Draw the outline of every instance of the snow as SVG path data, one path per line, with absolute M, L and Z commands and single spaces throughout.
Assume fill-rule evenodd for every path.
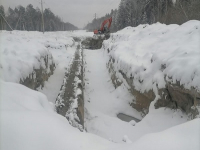
M 53 62 L 51 54 L 45 47 L 45 46 L 41 44 L 34 39 L 32 39 L 25 35 L 20 35 L 16 33 L 18 32 L 12 32 L 12 34 L 8 32 L 1 32 L 0 37 L 1 41 L 0 50 L 0 57 L 1 55 L 0 65 L 1 79 L 12 82 L 19 82 L 21 78 L 22 79 L 26 78 L 29 74 L 33 72 L 33 69 L 39 69 L 41 65 L 44 68 L 46 68 L 43 61 L 45 60 L 41 59 L 47 56 L 48 56 L 50 65 Z
M 132 143 L 132 142 L 128 137 L 126 134 L 123 138 L 123 141 L 127 143 Z
M 112 34 L 110 39 L 104 42 L 104 47 L 105 51 L 110 50 L 109 56 L 115 59 L 115 63 L 114 64 L 115 70 L 121 70 L 129 77 L 134 75 L 133 83 L 138 91 L 144 92 L 153 89 L 154 83 L 160 89 L 165 87 L 167 81 L 174 83 L 178 81 L 187 89 L 196 88 L 199 92 L 200 88 L 200 67 L 200 21 L 196 21 L 192 20 L 194 21 L 189 21 L 184 24 L 180 26 L 176 25 L 166 25 L 158 23 L 151 25 L 140 25 L 137 27 L 128 27 L 116 33 Z M 138 81 L 144 81 L 141 83 Z
M 94 113 L 95 113 L 99 111 L 109 115 L 111 116 L 115 116 L 116 117 L 118 113 L 122 112 L 128 114 L 133 114 L 133 110 L 131 108 L 129 104 L 131 96 L 125 89 L 126 88 L 122 87 L 116 90 L 115 89 L 112 84 L 111 80 L 106 67 L 106 59 L 103 58 L 103 54 L 104 55 L 102 50 L 94 51 L 88 50 L 84 50 L 84 52 L 85 60 L 87 64 L 85 65 L 86 69 L 85 73 L 86 79 L 85 87 L 86 91 L 85 96 L 85 104 L 86 108 L 92 111 L 93 109 Z M 136 114 L 135 114 L 136 118 L 141 116 Z M 123 99 L 119 98 L 123 96 Z
M 1 58 L 0 65 L 0 139 L 0 149 L 13 150 L 64 150 L 68 149 L 79 150 L 108 150 L 112 149 L 119 150 L 175 150 L 179 149 L 184 150 L 199 150 L 200 146 L 200 119 L 188 120 L 188 116 L 179 110 L 172 110 L 167 108 L 153 109 L 154 102 L 151 104 L 149 113 L 142 119 L 141 114 L 132 108 L 129 104 L 133 98 L 128 91 L 129 86 L 125 83 L 115 89 L 112 84 L 106 65 L 110 57 L 115 59 L 114 65 L 115 69 L 124 71 L 128 76 L 134 75 L 134 83 L 137 89 L 141 91 L 152 89 L 156 92 L 157 85 L 160 89 L 165 86 L 167 80 L 174 82 L 179 81 L 187 90 L 194 86 L 198 91 L 200 88 L 200 48 L 199 41 L 200 21 L 190 21 L 180 26 L 176 25 L 166 25 L 158 23 L 151 25 L 141 25 L 135 28 L 129 27 L 111 35 L 110 39 L 104 42 L 104 48 L 96 51 L 84 50 L 85 78 L 85 128 L 87 132 L 81 132 L 76 128 L 72 127 L 67 119 L 54 111 L 55 99 L 63 82 L 63 78 L 71 63 L 75 52 L 76 43 L 72 37 L 77 37 L 81 39 L 92 36 L 92 33 L 83 31 L 65 32 L 51 32 L 43 34 L 38 32 L 13 31 L 11 35 L 9 32 L 4 31 L 0 33 L 1 44 L 0 45 L 0 54 Z M 56 62 L 56 69 L 43 88 L 40 92 L 34 91 L 22 85 L 18 84 L 19 80 L 28 76 L 35 68 L 45 64 L 39 59 L 47 55 L 53 57 L 52 62 Z M 120 113 L 126 114 L 142 120 L 136 124 L 133 120 L 130 122 L 125 122 L 116 117 Z M 77 87 L 75 91 L 76 96 L 84 93 Z M 77 108 L 77 100 L 73 104 L 72 108 Z M 77 77 L 76 80 L 76 86 L 81 82 Z M 143 79 L 143 84 L 137 81 Z M 106 53 L 109 48 L 110 54 Z M 120 73 L 116 75 L 120 78 Z M 71 121 L 75 115 L 73 115 Z
M 76 48 L 76 45 L 75 45 L 71 47 L 64 47 L 60 49 L 48 48 L 48 49 L 52 54 L 57 66 L 56 67 L 56 68 L 53 75 L 46 81 L 44 86 L 42 89 L 38 89 L 38 91 L 42 92 L 44 94 L 48 97 L 48 100 L 54 103 L 57 97 L 60 90 L 61 86 L 62 85 L 65 74 L 69 68 L 74 56 Z
M 56 68 L 53 75 L 46 81 L 43 88 L 38 88 L 37 90 L 45 94 L 52 103 L 55 103 L 56 98 L 58 95 L 65 74 L 70 65 L 74 55 L 77 45 L 73 38 L 78 36 L 79 34 L 81 38 L 88 36 L 92 36 L 90 32 L 81 31 L 77 31 L 71 32 L 70 31 L 64 32 L 47 32 L 43 34 L 39 32 L 14 31 L 13 31 L 13 32 L 2 31 L 0 34 L 0 57 L 1 55 L 0 64 L 0 75 L 2 80 L 6 81 L 19 83 L 21 78 L 22 80 L 29 76 L 29 74 L 33 73 L 34 69 L 38 69 L 41 67 L 46 68 L 43 58 L 48 56 L 49 59 L 48 64 L 56 63 Z M 50 71 L 48 65 L 48 73 Z
M 123 143 L 124 135 L 128 136 L 128 137 L 133 143 L 141 137 L 149 133 L 159 132 L 174 126 L 187 122 L 187 115 L 178 110 L 174 111 L 170 110 L 172 109 L 162 108 L 156 110 L 152 107 L 146 117 L 142 119 L 141 114 L 132 108 L 129 104 L 133 98 L 128 91 L 126 85 L 123 84 L 116 89 L 113 86 L 110 80 L 110 76 L 106 67 L 107 56 L 103 49 L 95 51 L 84 50 L 84 57 L 86 62 L 85 69 L 85 74 L 86 78 L 85 85 L 85 109 L 86 107 L 85 116 L 85 127 L 88 132 L 95 134 L 112 141 L 119 143 Z M 117 118 L 117 114 L 122 113 L 143 120 L 133 126 L 133 122 L 131 123 L 122 121 Z
M 132 120 L 128 123 L 131 124 L 133 126 L 137 125 L 136 124 L 136 121 Z
M 177 150 L 189 150 L 187 149 L 198 150 L 200 147 L 200 142 L 199 144 L 200 138 L 200 133 L 199 135 L 200 127 L 200 119 L 196 119 L 194 120 L 189 122 L 178 126 L 176 126 L 162 132 L 151 134 L 149 134 L 141 138 L 130 146 L 124 147 L 122 148 L 129 150 L 133 149 L 133 148 L 137 150 Z
M 62 85 L 65 74 L 69 69 L 74 57 L 75 52 L 77 47 L 78 42 L 75 42 L 73 38 L 77 38 L 83 39 L 87 37 L 91 37 L 92 35 L 92 33 L 90 32 L 86 32 L 82 30 L 78 31 L 58 32 L 53 32 L 45 33 L 45 39 L 46 41 L 44 43 L 48 49 L 51 53 L 57 66 L 56 67 L 56 71 L 55 69 L 54 75 L 51 76 L 48 81 L 45 82 L 45 85 L 43 89 L 37 89 L 41 92 L 47 96 L 48 100 L 54 103 L 55 103 L 57 97 L 60 91 L 61 85 Z
M 62 66 L 62 64 L 61 64 L 57 66 L 55 70 L 53 75 L 51 76 L 50 77 L 45 83 L 43 88 L 37 90 L 44 94 L 45 94 L 50 102 L 55 103 L 55 101 L 57 97 L 61 87 L 65 73 L 66 70 L 65 69 L 66 66 Z
M 58 150 L 56 149 L 63 150 L 67 149 L 80 150 L 86 149 L 91 150 L 95 149 L 100 150 L 110 150 L 108 149 L 125 150 L 133 149 L 140 150 L 178 150 L 176 149 L 186 150 L 190 149 L 195 150 L 199 150 L 200 130 L 200 119 L 196 119 L 192 121 L 176 126 L 161 132 L 149 134 L 146 135 L 133 142 L 128 135 L 123 135 L 123 140 L 128 143 L 118 144 L 88 133 L 79 132 L 78 129 L 72 127 L 65 118 L 55 113 L 52 108 L 45 95 L 27 88 L 25 86 L 14 83 L 5 82 L 1 80 L 0 85 L 5 88 L 1 88 L 0 115 L 1 122 L 0 123 L 0 140 L 1 142 L 0 149 L 13 150 L 20 150 L 24 149 L 29 150 Z M 159 126 L 158 122 L 154 123 Z M 9 94 L 11 90 L 13 94 Z M 135 134 L 134 132 L 130 134 Z
M 55 112 L 49 103 L 45 95 L 35 91 L 29 89 L 24 86 L 14 83 L 8 83 L 0 80 L 0 85 L 4 88 L 1 88 L 0 115 L 1 122 L 0 123 L 0 140 L 1 142 L 0 149 L 13 150 L 13 149 L 18 150 L 26 149 L 27 150 L 55 150 L 59 149 L 60 150 L 71 149 L 75 150 L 90 149 L 102 149 L 113 144 L 94 135 L 84 133 L 80 133 L 78 129 L 74 128 L 68 123 L 67 119 L 59 115 Z M 9 93 L 12 91 L 12 94 Z
M 46 68 L 44 61 L 42 58 L 47 57 L 49 58 L 48 63 L 49 65 L 53 63 L 54 61 L 51 54 L 56 54 L 56 59 L 54 55 L 54 57 L 57 64 L 58 62 L 59 56 L 64 53 L 56 53 L 51 49 L 58 50 L 56 51 L 65 49 L 66 46 L 70 46 L 74 43 L 73 38 L 67 35 L 67 33 L 63 34 L 57 33 L 47 33 L 43 34 L 39 32 L 14 31 L 12 32 L 2 31 L 0 35 L 1 43 L 0 52 L 1 58 L 0 65 L 1 79 L 5 80 L 6 81 L 19 83 L 20 79 L 22 80 L 29 76 L 33 71 L 33 69 L 39 69 L 41 65 L 44 68 Z M 49 67 L 48 70 L 50 72 Z M 64 59 L 64 57 L 61 58 Z

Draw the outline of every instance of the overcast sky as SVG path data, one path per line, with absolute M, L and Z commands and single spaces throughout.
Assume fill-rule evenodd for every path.
M 108 13 L 113 9 L 118 8 L 118 6 L 120 2 L 120 0 L 43 0 L 44 4 L 44 8 L 50 8 L 54 14 L 55 14 L 62 18 L 65 22 L 69 22 L 80 28 L 81 28 L 93 19 L 95 15 L 96 12 L 98 18 Z M 0 4 L 4 6 L 6 10 L 10 6 L 12 9 L 16 6 L 21 5 L 25 7 L 29 4 L 33 4 L 34 7 L 40 7 L 40 3 L 38 3 L 42 0 L 0 0 Z

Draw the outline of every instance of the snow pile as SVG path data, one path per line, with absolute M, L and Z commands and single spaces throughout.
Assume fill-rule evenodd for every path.
M 200 148 L 200 142 L 199 144 L 200 138 L 200 133 L 199 135 L 200 127 L 200 119 L 196 119 L 194 120 L 189 122 L 169 129 L 162 132 L 151 134 L 149 134 L 141 138 L 133 144 L 130 146 L 122 147 L 127 150 L 132 150 L 133 148 L 136 150 L 190 150 L 188 149 L 197 150 Z
M 200 136 L 199 132 L 200 128 L 200 119 L 197 119 L 184 124 L 180 125 L 159 133 L 149 134 L 141 138 L 135 142 L 131 141 L 129 136 L 123 135 L 123 140 L 128 143 L 120 144 L 112 143 L 106 140 L 91 134 L 81 132 L 77 129 L 72 127 L 65 118 L 59 115 L 54 112 L 52 106 L 44 95 L 38 92 L 29 89 L 24 86 L 14 83 L 7 83 L 3 81 L 0 81 L 0 85 L 4 88 L 1 88 L 0 100 L 0 127 L 0 140 L 1 142 L 0 149 L 13 150 L 13 149 L 18 150 L 26 149 L 27 150 L 50 150 L 67 150 L 65 149 L 81 150 L 85 149 L 90 150 L 108 150 L 112 149 L 121 150 L 127 149 L 126 150 L 132 149 L 139 150 L 178 150 L 176 149 L 186 150 L 190 149 L 195 150 L 199 150 L 200 146 L 199 144 Z M 12 91 L 12 94 L 9 92 Z
M 12 34 L 9 32 L 2 32 L 0 35 L 0 57 L 1 55 L 0 64 L 0 71 L 1 77 L 4 81 L 15 82 L 19 83 L 20 79 L 24 79 L 30 75 L 33 71 L 34 69 L 38 69 L 42 68 L 47 70 L 47 73 L 50 73 L 50 67 L 53 63 L 53 59 L 51 54 L 44 45 L 38 42 L 36 38 L 35 39 L 29 38 L 26 34 L 22 35 L 18 34 L 18 32 L 12 32 Z M 46 65 L 45 59 L 47 58 L 47 63 Z
M 51 72 L 48 66 L 54 63 L 53 57 L 55 60 L 57 64 L 67 57 L 66 54 L 66 48 L 74 45 L 74 41 L 71 33 L 69 36 L 68 32 L 51 32 L 43 34 L 39 32 L 14 31 L 12 32 L 2 31 L 0 35 L 0 54 L 1 58 L 0 65 L 1 78 L 6 81 L 15 82 L 19 83 L 20 79 L 24 79 L 30 75 L 35 69 L 41 69 L 39 68 L 47 69 L 47 73 Z M 49 60 L 46 60 L 48 64 L 45 64 L 45 58 Z M 71 54 L 73 50 L 69 50 Z
M 53 104 L 48 101 L 46 96 L 38 92 L 31 90 L 20 84 L 6 82 L 0 79 L 0 142 L 1 140 L 0 149 L 13 150 L 64 150 L 68 149 L 79 150 L 109 150 L 113 149 L 118 150 L 161 150 L 178 150 L 176 149 L 186 150 L 190 149 L 195 150 L 199 150 L 200 146 L 199 143 L 200 137 L 199 133 L 200 129 L 200 118 L 187 123 L 186 117 L 179 111 L 172 112 L 171 110 L 162 108 L 157 110 L 151 110 L 149 114 L 140 122 L 133 126 L 134 122 L 128 123 L 119 120 L 116 116 L 119 111 L 129 114 L 137 113 L 128 109 L 128 104 L 121 106 L 123 100 L 120 96 L 123 94 L 127 96 L 125 101 L 128 101 L 128 93 L 124 93 L 119 89 L 113 92 L 114 88 L 110 86 L 111 82 L 107 80 L 110 76 L 101 72 L 106 72 L 105 62 L 103 62 L 103 51 L 91 51 L 90 58 L 90 62 L 87 62 L 91 70 L 86 70 L 90 83 L 85 83 L 92 86 L 88 87 L 88 102 L 86 104 L 90 112 L 87 119 L 90 121 L 87 127 L 95 133 L 110 140 L 109 141 L 88 133 L 82 132 L 71 126 L 66 118 L 59 115 L 55 112 Z M 22 37 L 28 38 L 32 44 L 37 42 L 38 46 L 34 54 L 43 50 L 52 52 L 53 56 L 62 71 L 65 63 L 69 64 L 74 53 L 74 48 L 70 48 L 66 43 L 73 44 L 73 39 L 69 36 L 76 36 L 74 33 L 66 37 L 68 40 L 56 43 L 55 34 L 51 33 L 43 35 L 36 32 L 17 32 L 13 32 L 12 38 L 18 39 L 24 44 L 17 46 L 26 47 L 26 41 Z M 76 88 L 75 93 L 77 97 L 82 93 L 78 87 L 80 80 L 76 78 Z M 52 36 L 55 43 L 49 46 L 47 50 L 45 43 L 53 43 L 46 40 Z M 65 39 L 65 33 L 57 33 Z M 11 47 L 9 48 L 9 57 L 12 53 Z M 65 46 L 69 51 L 68 55 L 65 52 Z M 22 54 L 18 58 L 22 59 L 25 49 Z M 77 108 L 77 103 L 75 103 L 72 108 Z M 8 79 L 14 79 L 10 74 Z M 64 56 L 68 56 L 67 60 L 64 60 Z M 123 144 L 117 144 L 114 142 L 122 142 Z M 77 76 L 80 72 L 80 67 L 77 73 Z M 1 33 L 5 35 L 9 33 Z M 76 32 L 77 36 L 80 33 Z M 5 37 L 1 36 L 2 40 Z M 12 63 L 13 58 L 9 63 Z M 92 75 L 95 75 L 93 80 Z M 169 127 L 174 127 L 169 129 Z
M 99 112 L 99 113 L 90 112 L 86 111 L 85 116 L 88 117 L 84 120 L 87 120 L 86 124 L 86 128 L 88 132 L 98 135 L 104 138 L 112 141 L 118 143 L 123 143 L 124 139 L 124 135 L 127 135 L 129 139 L 133 142 L 137 141 L 139 139 L 145 135 L 147 134 L 160 132 L 175 126 L 179 125 L 188 121 L 186 115 L 180 111 L 174 111 L 174 112 L 170 109 L 160 108 L 160 109 L 152 111 L 148 114 L 145 117 L 145 118 L 138 123 L 133 125 L 131 121 L 131 123 L 122 121 L 115 117 L 112 117 Z
M 128 91 L 127 88 L 128 85 L 123 84 L 116 89 L 114 88 L 110 79 L 110 76 L 106 67 L 106 53 L 102 50 L 94 51 L 88 50 L 84 50 L 85 57 L 84 58 L 86 62 L 85 69 L 85 90 L 84 94 L 85 98 L 85 125 L 86 131 L 100 136 L 111 141 L 119 143 L 124 143 L 124 135 L 127 135 L 130 140 L 134 142 L 144 135 L 151 133 L 159 132 L 177 125 L 187 122 L 187 116 L 180 111 L 173 111 L 170 109 L 161 108 L 157 110 L 153 109 L 150 112 L 143 120 L 141 114 L 131 107 L 129 104 L 132 100 L 132 97 Z M 138 119 L 142 119 L 139 123 L 135 124 L 133 120 L 131 123 L 122 121 L 116 116 L 121 113 L 132 116 Z
M 180 82 L 180 85 L 182 85 L 187 89 L 196 88 L 199 92 L 200 88 L 200 35 L 200 21 L 189 21 L 181 26 L 175 25 L 166 25 L 158 23 L 151 25 L 141 25 L 137 27 L 128 27 L 116 33 L 112 34 L 109 40 L 105 41 L 103 46 L 105 50 L 109 52 L 109 56 L 111 57 L 114 64 L 115 70 L 120 70 L 127 75 L 128 78 L 133 77 L 133 84 L 138 91 L 143 92 L 153 89 L 153 87 L 164 88 L 166 84 L 166 81 L 173 83 Z
M 77 129 L 72 127 L 65 118 L 57 114 L 53 109 L 52 104 L 49 103 L 45 95 L 35 91 L 29 89 L 19 84 L 13 83 L 7 83 L 3 81 L 0 81 L 1 88 L 0 101 L 0 127 L 0 139 L 1 143 L 0 145 L 0 149 L 13 150 L 13 149 L 18 150 L 26 149 L 27 150 L 58 150 L 56 149 L 62 150 L 71 149 L 75 150 L 90 149 L 105 149 L 104 145 L 108 146 L 113 144 L 110 142 L 90 134 L 82 133 Z M 12 94 L 9 92 L 12 91 Z

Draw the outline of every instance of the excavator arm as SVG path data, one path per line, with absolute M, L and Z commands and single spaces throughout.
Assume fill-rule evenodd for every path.
M 111 26 L 112 20 L 112 16 L 111 18 L 104 20 L 102 24 L 100 29 L 98 30 L 94 30 L 94 34 L 104 34 L 105 30 L 105 26 L 108 22 L 108 25 L 107 30 L 109 30 Z
M 100 30 L 103 31 L 104 30 L 104 26 L 108 23 L 108 30 L 110 28 L 112 21 L 112 17 L 108 19 L 106 21 L 105 19 L 101 26 Z

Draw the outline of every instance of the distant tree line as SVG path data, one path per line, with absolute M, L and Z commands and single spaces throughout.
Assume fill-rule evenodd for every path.
M 13 30 L 18 30 L 37 31 L 42 31 L 42 24 L 41 11 L 38 7 L 35 9 L 32 4 L 29 4 L 26 8 L 22 6 L 15 7 L 14 9 L 13 9 L 9 7 L 6 14 L 3 6 L 1 4 L 0 9 L 0 30 L 10 30 L 10 29 L 6 22 L 6 20 Z M 78 29 L 77 27 L 69 23 L 65 23 L 48 8 L 44 10 L 44 25 L 45 31 L 59 31 L 74 30 Z
M 111 31 L 116 31 L 128 26 L 132 26 L 134 27 L 139 25 L 140 24 L 152 24 L 158 22 L 166 24 L 179 24 L 179 25 L 190 20 L 200 20 L 200 0 L 121 0 L 121 1 L 117 10 L 112 10 L 111 13 L 101 18 L 95 19 L 90 23 L 86 25 L 85 29 L 90 30 L 90 31 L 99 28 L 100 25 L 102 21 L 106 18 L 113 17 L 113 22 L 111 27 Z

